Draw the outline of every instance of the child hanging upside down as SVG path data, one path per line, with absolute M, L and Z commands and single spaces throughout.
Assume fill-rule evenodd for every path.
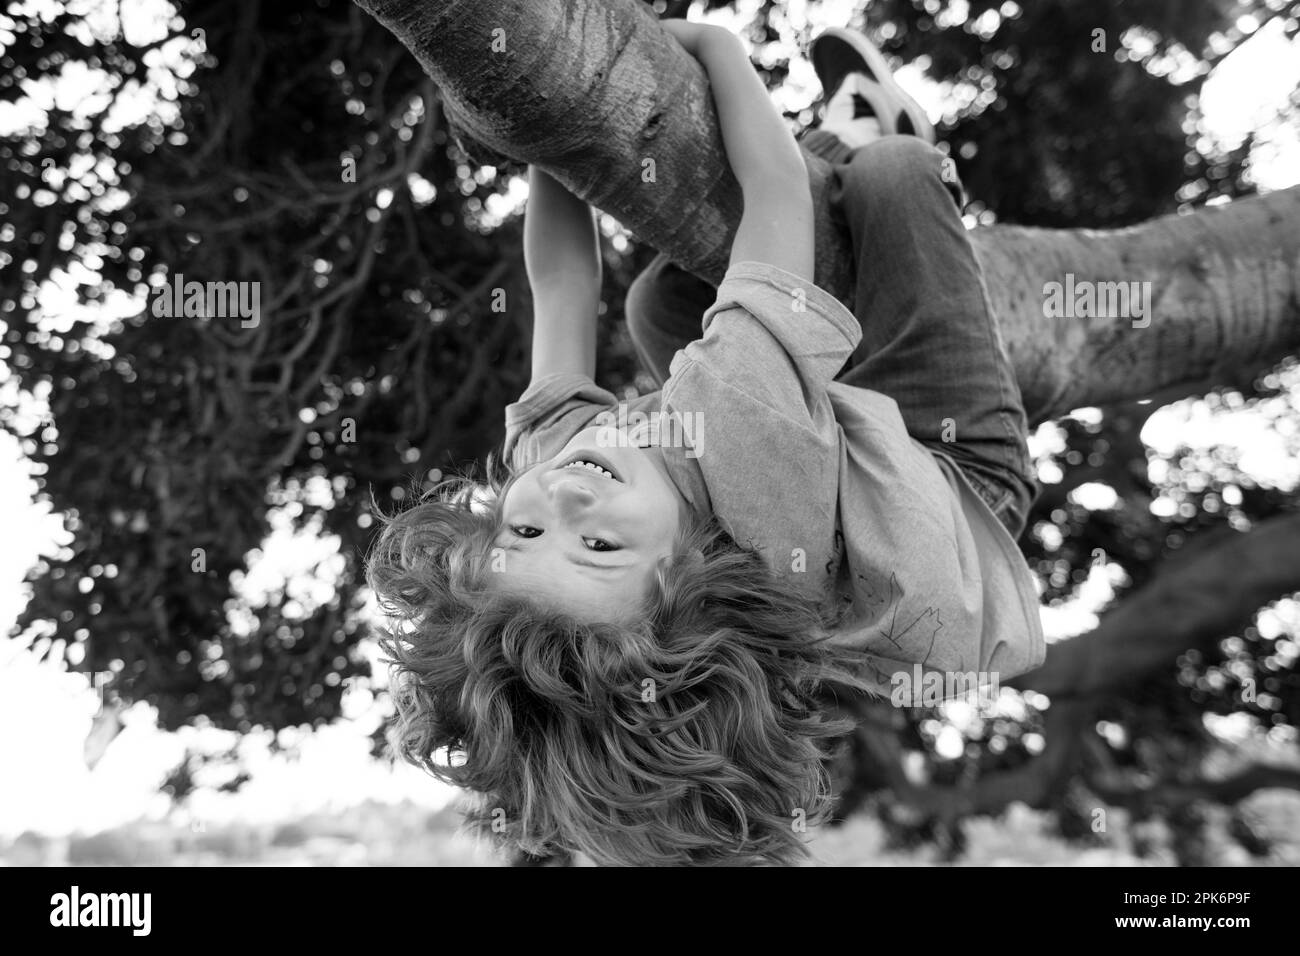
M 533 167 L 524 244 L 535 309 L 532 384 L 506 411 L 505 468 L 492 470 L 490 495 L 468 480 L 446 483 L 417 506 L 388 519 L 370 561 L 369 578 L 394 622 L 385 646 L 395 664 L 401 748 L 409 759 L 481 796 L 469 819 L 483 832 L 529 854 L 581 853 L 600 864 L 789 863 L 806 853 L 799 821 L 818 822 L 830 811 L 827 747 L 852 727 L 826 710 L 828 695 L 867 692 L 889 697 L 920 672 L 1004 679 L 1038 666 L 1044 653 L 1035 588 L 1016 543 L 1034 494 L 1020 394 L 958 211 L 960 188 L 924 114 L 895 83 L 881 54 L 857 34 L 832 29 L 813 42 L 812 59 L 829 97 L 821 126 L 804 136 L 804 147 L 833 162 L 832 209 L 855 251 L 857 316 L 814 283 L 813 205 L 804 159 L 735 36 L 720 28 L 667 20 L 663 25 L 708 71 L 727 155 L 745 200 L 726 275 L 716 291 L 660 256 L 628 292 L 626 320 L 642 362 L 661 389 L 624 405 L 593 381 L 601 264 L 592 210 Z

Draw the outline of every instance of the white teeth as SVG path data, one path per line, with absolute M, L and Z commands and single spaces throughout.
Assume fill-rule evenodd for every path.
M 614 475 L 606 469 L 594 463 L 585 460 L 579 459 L 563 467 L 567 468 L 582 467 L 595 472 L 607 478 L 614 479 Z

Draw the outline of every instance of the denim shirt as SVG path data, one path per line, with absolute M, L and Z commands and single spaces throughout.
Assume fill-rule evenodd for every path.
M 895 401 L 881 393 L 833 381 L 862 336 L 858 321 L 837 299 L 811 283 L 765 263 L 733 263 L 702 321 L 702 336 L 675 354 L 664 389 L 627 403 L 622 414 L 661 412 L 664 420 L 689 423 L 660 443 L 671 478 L 692 507 L 713 511 L 738 544 L 755 549 L 789 585 L 815 596 L 834 625 L 834 640 L 865 652 L 868 675 L 886 695 L 897 672 L 981 673 L 980 683 L 1007 679 L 1042 664 L 1045 648 L 1034 581 L 1013 538 L 952 461 L 909 437 Z M 552 456 L 599 415 L 618 415 L 616 398 L 583 375 L 558 375 L 538 380 L 506 412 L 506 459 L 517 467 Z M 687 440 L 693 431 L 703 438 L 695 449 Z

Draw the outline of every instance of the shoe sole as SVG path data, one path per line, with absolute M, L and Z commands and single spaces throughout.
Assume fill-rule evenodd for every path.
M 842 28 L 829 28 L 811 42 L 809 52 L 814 69 L 822 83 L 824 96 L 829 99 L 849 73 L 857 72 L 851 68 L 837 69 L 834 42 L 842 43 L 862 61 L 868 75 L 909 119 L 917 136 L 933 146 L 936 137 L 933 126 L 923 109 L 894 79 L 891 67 L 882 53 L 861 34 Z

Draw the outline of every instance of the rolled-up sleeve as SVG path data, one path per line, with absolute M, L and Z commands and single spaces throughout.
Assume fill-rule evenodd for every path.
M 821 589 L 834 558 L 838 483 L 842 455 L 838 427 L 827 389 L 861 337 L 858 321 L 830 294 L 782 270 L 759 263 L 733 264 L 718 290 L 717 301 L 703 316 L 703 337 L 676 353 L 663 392 L 664 411 L 695 424 L 693 433 L 706 439 L 694 449 L 716 514 L 738 543 L 763 551 L 775 569 L 788 574 L 793 566 L 815 572 L 794 574 L 792 582 L 811 589 Z
M 811 422 L 826 410 L 826 390 L 862 338 L 858 320 L 834 296 L 814 284 L 773 266 L 754 261 L 732 264 L 719 288 L 715 302 L 702 318 L 703 337 L 680 352 L 675 362 L 684 359 L 707 365 L 715 378 L 728 382 L 785 419 Z
M 506 435 L 503 450 L 504 461 L 512 467 L 522 467 L 558 454 L 567 441 L 598 414 L 602 406 L 611 407 L 616 404 L 615 396 L 586 376 L 575 373 L 559 373 L 534 380 L 517 401 L 506 407 L 505 416 Z

